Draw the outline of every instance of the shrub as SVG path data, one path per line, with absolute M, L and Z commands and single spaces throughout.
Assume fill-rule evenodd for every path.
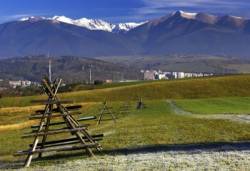
M 94 85 L 102 85 L 104 82 L 101 80 L 95 80 L 94 83 Z

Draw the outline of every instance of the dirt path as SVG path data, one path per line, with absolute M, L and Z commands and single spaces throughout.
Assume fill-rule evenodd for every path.
M 174 101 L 170 100 L 166 100 L 166 102 L 170 105 L 171 109 L 174 113 L 174 114 L 181 115 L 190 115 L 193 113 L 183 110 L 182 108 L 178 107 Z
M 170 106 L 172 111 L 177 115 L 187 115 L 195 118 L 210 119 L 223 119 L 232 121 L 237 122 L 246 123 L 250 123 L 250 115 L 248 114 L 211 114 L 207 115 L 203 114 L 194 114 L 190 112 L 186 111 L 178 106 L 177 106 L 175 102 L 171 100 L 167 100 L 167 102 Z
M 199 118 L 214 119 L 224 119 L 236 122 L 245 123 L 246 123 L 250 124 L 250 115 L 248 114 L 235 115 L 231 114 L 214 114 L 210 115 L 201 115 L 193 116 Z

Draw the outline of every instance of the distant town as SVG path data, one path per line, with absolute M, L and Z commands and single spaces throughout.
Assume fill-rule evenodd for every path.
M 173 72 L 157 70 L 141 70 L 141 72 L 143 75 L 143 79 L 146 80 L 166 80 L 179 79 L 188 78 L 207 77 L 215 75 L 212 73 L 200 73 L 182 72 Z M 32 86 L 37 86 L 41 85 L 37 82 L 35 82 L 28 80 L 11 80 L 5 81 L 7 80 L 0 79 L 0 90 L 2 90 L 6 87 L 15 88 L 13 89 L 20 87 L 20 88 L 24 88 Z M 105 80 L 102 82 L 107 83 L 111 83 L 114 81 L 110 79 L 109 80 Z M 136 81 L 138 80 L 122 80 L 117 82 L 123 82 Z
M 27 80 L 7 80 L 9 81 L 1 79 L 0 80 L 0 90 L 3 90 L 7 88 L 7 87 L 14 88 L 14 89 L 20 87 L 20 88 L 24 88 L 32 86 L 37 86 L 41 85 L 37 82 L 35 82 Z
M 159 70 L 143 70 L 140 72 L 144 73 L 144 80 L 163 80 L 178 79 L 189 78 L 206 77 L 212 76 L 215 74 L 211 73 L 201 73 L 179 72 L 166 72 Z

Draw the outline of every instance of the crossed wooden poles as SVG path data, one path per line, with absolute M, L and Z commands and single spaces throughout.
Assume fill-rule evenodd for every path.
M 110 115 L 114 123 L 116 122 L 116 118 L 113 112 L 111 111 L 112 107 L 110 107 L 107 105 L 107 101 L 105 100 L 103 103 L 103 105 L 99 116 L 98 119 L 97 125 L 99 125 L 101 122 L 102 121 L 104 120 L 104 115 Z M 108 120 L 110 120 L 109 118 Z
M 99 151 L 102 149 L 98 142 L 98 141 L 103 139 L 103 134 L 95 135 L 90 135 L 87 131 L 88 125 L 80 125 L 79 122 L 89 120 L 96 119 L 96 117 L 87 117 L 76 120 L 71 115 L 80 113 L 75 113 L 69 111 L 74 110 L 81 108 L 81 106 L 73 106 L 65 107 L 62 105 L 63 101 L 60 101 L 58 97 L 57 98 L 57 93 L 62 81 L 61 79 L 57 79 L 52 83 L 46 79 L 42 79 L 42 84 L 44 92 L 48 95 L 48 98 L 45 102 L 44 100 L 45 106 L 44 110 L 39 110 L 29 118 L 31 119 L 40 119 L 39 125 L 32 126 L 33 132 L 25 135 L 24 134 L 23 138 L 34 137 L 34 140 L 32 144 L 30 144 L 30 149 L 25 151 L 19 151 L 14 155 L 27 155 L 25 163 L 25 167 L 29 167 L 31 163 L 34 154 L 38 154 L 38 157 L 42 157 L 43 152 L 60 151 L 85 150 L 90 156 L 94 156 L 92 149 L 93 147 Z M 47 141 L 48 135 L 60 134 L 61 133 L 70 133 L 73 137 L 68 138 L 59 140 Z M 66 127 L 54 129 L 50 129 L 50 127 L 57 126 L 60 125 L 66 125 Z M 53 118 L 60 118 L 64 121 L 58 122 L 52 122 Z M 79 145 L 70 146 L 73 144 L 77 144 Z

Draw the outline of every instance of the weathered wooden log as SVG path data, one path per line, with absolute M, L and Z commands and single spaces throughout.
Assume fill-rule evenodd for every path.
M 77 144 L 81 143 L 80 140 L 76 140 L 72 141 L 66 142 L 54 144 L 46 145 L 43 146 L 45 148 L 54 147 L 61 146 L 70 145 Z M 96 142 L 103 140 L 103 138 L 94 138 L 92 139 Z M 87 138 L 85 141 L 86 142 L 90 142 Z M 41 147 L 41 146 L 37 146 L 40 147 Z
M 47 115 L 51 113 L 53 113 L 53 115 L 56 114 L 60 114 L 63 112 L 57 111 L 51 111 L 44 114 Z M 30 115 L 31 116 L 43 116 L 44 113 L 36 113 L 36 112 Z M 79 111 L 68 111 L 71 113 L 77 112 Z
M 58 104 L 58 103 L 62 104 L 66 104 L 73 103 L 73 101 L 71 100 L 61 100 L 59 101 L 55 100 L 51 101 L 45 100 L 32 100 L 31 103 L 41 103 L 46 105 L 47 104 Z
M 51 130 L 47 132 L 43 132 L 28 134 L 22 136 L 22 138 L 26 138 L 38 136 L 48 135 L 52 135 L 57 134 L 69 132 L 75 132 L 87 129 L 84 127 L 82 128 L 66 129 Z
M 50 115 L 48 114 L 44 114 L 46 115 L 40 114 L 34 114 L 29 117 L 29 118 L 36 117 L 43 117 L 43 116 L 47 117 Z M 55 117 L 65 115 L 67 114 L 59 113 L 54 113 L 53 112 L 52 117 L 54 116 Z M 77 111 L 75 112 L 69 112 L 70 115 L 81 115 L 82 113 Z
M 82 105 L 75 105 L 73 106 L 67 106 L 66 109 L 69 110 L 73 110 L 82 108 Z
M 45 145 L 57 143 L 65 142 L 77 140 L 79 139 L 77 137 L 73 137 L 71 138 L 59 140 L 57 140 L 45 142 Z M 94 135 L 91 135 L 92 138 L 99 138 L 104 136 L 104 134 L 98 134 Z M 85 140 L 86 138 L 87 140 L 87 138 L 83 136 L 82 138 Z M 37 144 L 40 145 L 40 143 Z
M 29 151 L 31 150 L 23 151 L 19 151 L 14 155 L 17 156 L 30 154 L 41 153 L 45 152 L 58 151 L 65 151 L 78 150 L 88 148 L 92 148 L 97 146 L 99 144 L 95 143 L 91 143 L 93 144 L 87 144 L 75 146 L 71 146 L 59 147 L 49 148 L 39 149 L 35 149 L 35 151 Z
M 101 119 L 101 121 L 112 121 L 110 120 L 114 121 L 114 119 L 112 118 L 104 118 L 106 119 Z
M 78 121 L 82 121 L 91 120 L 95 120 L 96 118 L 96 116 L 87 116 L 89 117 L 84 117 L 77 120 Z
M 82 105 L 76 105 L 74 106 L 69 106 L 65 107 L 66 109 L 70 111 L 74 110 L 78 110 L 82 108 Z M 38 110 L 34 112 L 38 114 L 42 114 L 46 111 L 44 110 Z M 61 111 L 57 108 L 56 108 L 51 111 L 53 112 L 59 112 Z
M 92 117 L 87 117 L 78 119 L 77 121 L 79 122 L 89 120 L 93 120 L 97 118 L 94 116 L 90 116 Z M 62 125 L 67 123 L 64 121 L 60 122 L 50 123 L 49 126 Z M 35 129 L 40 127 L 40 125 L 34 125 L 30 127 L 33 129 Z M 83 124 L 83 126 L 89 126 L 89 124 Z
M 91 124 L 82 124 L 77 127 L 78 128 L 83 128 L 83 127 L 87 129 L 90 125 Z M 27 134 L 36 133 L 38 132 L 38 129 L 31 129 L 33 130 L 29 133 L 25 133 Z M 66 129 L 69 127 L 65 127 L 64 128 L 56 129 L 53 130 L 61 130 Z M 43 130 L 42 132 L 44 132 Z
M 61 114 L 63 113 L 57 114 L 52 114 L 50 117 L 48 114 L 44 115 L 44 116 L 40 114 L 41 115 L 33 115 L 29 117 L 30 120 L 34 120 L 39 119 L 51 117 L 53 118 L 57 117 L 61 117 L 69 115 L 81 115 L 81 112 L 71 112 L 68 114 Z
M 74 137 L 75 138 L 71 138 L 60 140 L 48 141 L 44 143 L 44 147 L 56 146 L 65 145 L 72 143 L 72 144 L 77 143 L 81 142 L 80 141 L 79 139 Z M 102 140 L 104 135 L 102 134 L 96 134 L 98 135 L 94 135 L 90 136 L 92 137 L 94 141 L 98 141 Z M 89 140 L 85 137 L 82 138 L 87 142 L 89 142 Z M 42 143 L 38 143 L 37 145 L 38 147 L 42 145 Z M 30 144 L 30 147 L 32 147 L 32 144 Z

